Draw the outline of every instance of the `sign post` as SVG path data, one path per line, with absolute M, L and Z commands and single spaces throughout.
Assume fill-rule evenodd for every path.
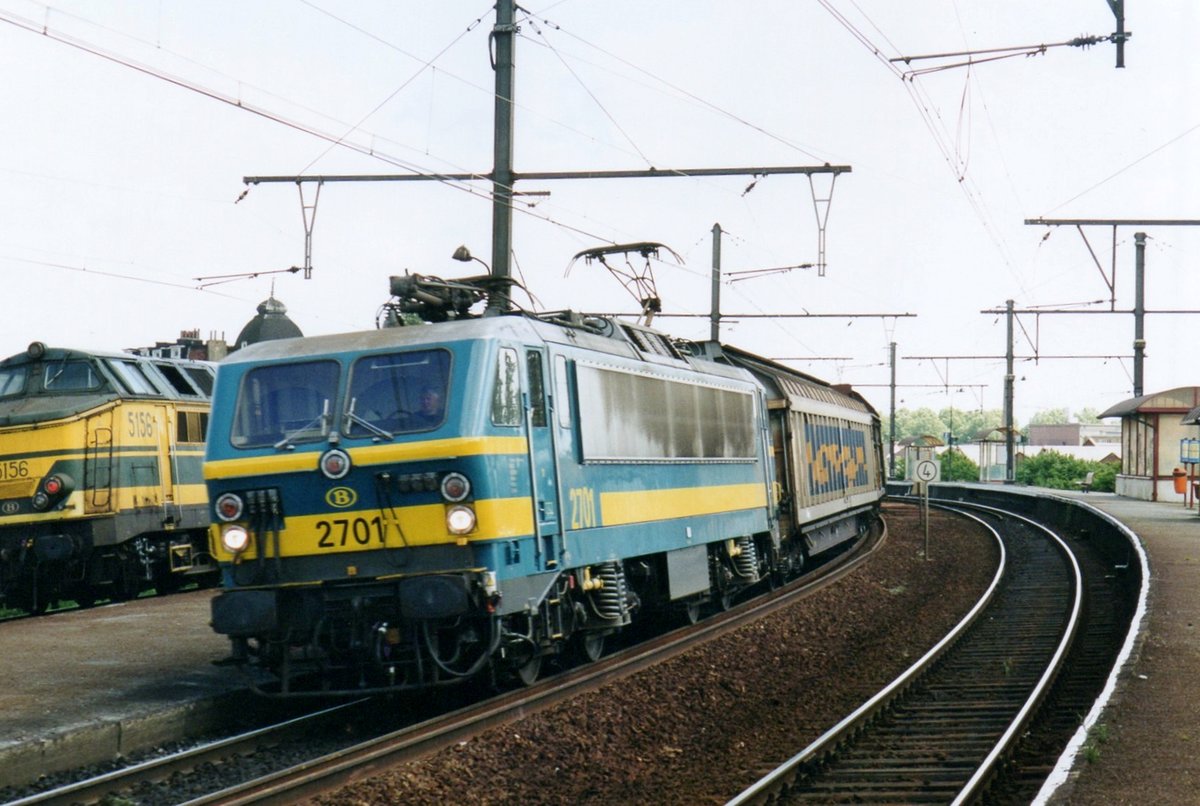
M 924 526 L 924 552 L 926 561 L 930 561 L 929 540 L 929 507 L 928 484 L 940 481 L 941 472 L 940 461 L 934 458 L 926 458 L 918 461 L 914 468 L 914 476 L 922 499 L 921 504 Z

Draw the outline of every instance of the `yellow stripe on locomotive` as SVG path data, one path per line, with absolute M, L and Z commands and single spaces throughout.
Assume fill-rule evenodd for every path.
M 483 541 L 525 536 L 532 532 L 533 524 L 528 498 L 507 498 L 471 502 L 476 518 L 476 527 L 467 535 L 457 535 L 450 532 L 447 523 L 448 504 L 426 504 L 402 507 L 386 513 L 377 508 L 331 513 L 285 517 L 280 524 L 280 539 L 278 555 L 269 547 L 266 556 L 286 558 L 386 549 L 401 549 L 447 543 L 462 545 L 469 541 Z M 259 556 L 256 541 L 250 540 L 244 550 L 235 553 L 228 550 L 221 539 L 223 534 L 231 528 L 247 529 L 248 521 L 238 520 L 231 523 L 215 524 L 210 529 L 211 550 L 219 562 L 229 563 L 256 560 Z

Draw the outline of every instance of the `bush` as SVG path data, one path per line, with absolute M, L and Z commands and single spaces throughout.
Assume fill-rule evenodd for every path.
M 978 481 L 980 471 L 978 465 L 959 450 L 951 447 L 940 456 L 941 464 L 941 479 L 948 482 L 961 481 Z
M 1084 479 L 1088 471 L 1093 473 L 1092 491 L 1111 492 L 1115 490 L 1115 477 L 1119 469 L 1117 465 L 1094 461 L 1086 461 L 1053 451 L 1044 451 L 1036 456 L 1025 458 L 1016 467 L 1015 476 L 1017 482 L 1035 486 L 1057 489 L 1078 489 L 1078 482 Z

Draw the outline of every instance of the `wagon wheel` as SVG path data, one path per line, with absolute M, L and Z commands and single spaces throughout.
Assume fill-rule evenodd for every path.
M 726 612 L 732 609 L 734 605 L 734 592 L 729 590 L 725 590 L 718 593 L 717 603 L 720 611 Z
M 688 624 L 694 625 L 700 621 L 702 612 L 700 601 L 688 601 L 685 605 L 684 614 Z
M 596 662 L 603 655 L 605 640 L 605 634 L 593 631 L 577 634 L 575 641 L 575 650 L 581 661 L 588 663 Z

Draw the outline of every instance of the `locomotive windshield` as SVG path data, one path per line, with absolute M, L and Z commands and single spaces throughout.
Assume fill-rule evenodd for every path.
M 429 430 L 438 427 L 445 419 L 450 360 L 449 354 L 444 348 L 366 356 L 356 361 L 351 371 L 350 387 L 342 430 L 348 438 L 371 437 L 390 438 L 393 434 Z
M 340 365 L 332 359 L 299 363 L 265 365 L 253 369 L 243 378 L 234 414 L 230 440 L 235 447 L 246 448 L 272 446 L 285 449 L 294 443 L 321 440 L 328 435 L 332 422 L 332 401 L 336 400 Z

